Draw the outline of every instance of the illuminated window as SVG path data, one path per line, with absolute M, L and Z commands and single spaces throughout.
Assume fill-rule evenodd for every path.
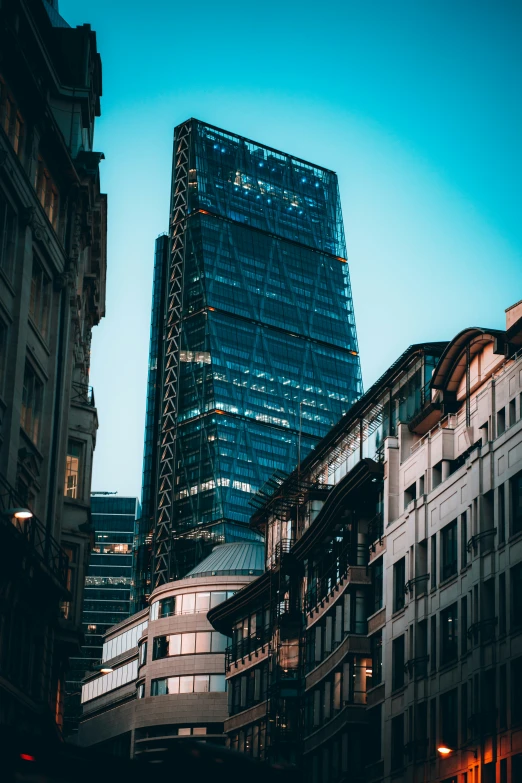
M 32 441 L 37 445 L 39 440 L 41 421 L 43 397 L 43 384 L 38 377 L 30 364 L 26 362 L 22 395 L 21 420 L 21 426 Z
M 95 633 L 97 628 L 96 624 L 89 624 L 87 627 L 88 632 L 91 633 Z
M 45 211 L 52 226 L 56 229 L 58 218 L 58 191 L 52 179 L 51 175 L 42 158 L 39 158 L 36 172 L 34 185 L 37 197 Z
M 14 263 L 16 244 L 16 231 L 17 225 L 15 212 L 0 193 L 0 268 L 11 280 Z
M 17 108 L 17 105 L 4 80 L 0 76 L 0 122 L 13 147 L 16 154 L 21 157 L 23 142 L 23 132 L 24 126 L 23 119 Z
M 64 495 L 68 497 L 77 499 L 81 496 L 80 485 L 80 476 L 82 449 L 82 445 L 79 441 L 69 440 L 68 445 L 66 461 L 65 483 L 64 490 Z

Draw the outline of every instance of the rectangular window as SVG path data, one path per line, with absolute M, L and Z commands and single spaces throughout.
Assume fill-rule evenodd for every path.
M 181 652 L 182 655 L 191 654 L 195 653 L 195 633 L 182 633 Z
M 381 556 L 371 567 L 373 595 L 373 614 L 383 608 L 383 559 Z
M 507 619 L 506 614 L 506 577 L 505 572 L 499 575 L 499 634 L 503 636 L 506 632 L 506 623 Z
M 437 667 L 437 631 L 436 624 L 437 620 L 436 615 L 432 615 L 430 619 L 431 626 L 430 629 L 430 666 L 431 672 L 435 672 Z
M 457 520 L 455 519 L 441 530 L 441 581 L 448 579 L 457 574 Z
M 404 686 L 405 645 L 405 636 L 403 635 L 392 641 L 392 689 L 395 690 Z
M 431 536 L 431 589 L 435 589 L 437 585 L 437 562 L 436 539 L 436 534 Z
M 372 662 L 372 684 L 377 685 L 381 683 L 382 679 L 382 629 L 379 632 L 371 636 Z
M 441 724 L 441 737 L 443 744 L 450 748 L 454 749 L 458 748 L 458 693 L 457 688 L 445 693 L 440 696 Z
M 10 281 L 11 280 L 14 266 L 16 243 L 16 231 L 17 227 L 16 214 L 2 194 L 0 192 L 0 268 Z
M 211 648 L 211 632 L 208 631 L 204 632 L 196 632 L 196 636 L 195 653 L 206 653 L 210 652 Z
M 461 636 L 461 654 L 466 654 L 467 650 L 467 643 L 468 639 L 467 635 L 468 627 L 468 619 L 467 598 L 465 595 L 461 600 L 461 630 L 460 628 Z
M 405 604 L 405 558 L 403 558 L 393 565 L 393 571 L 394 606 L 394 612 L 402 610 Z
M 504 544 L 505 542 L 506 523 L 505 508 L 505 485 L 503 484 L 498 487 L 498 540 L 499 544 Z
M 8 330 L 7 326 L 0 318 L 0 396 L 1 398 L 4 388 L 5 374 L 6 370 L 7 358 Z
M 468 704 L 468 688 L 467 683 L 463 683 L 461 687 L 461 744 L 465 744 L 467 742 L 468 734 L 468 717 L 469 719 L 468 711 L 469 713 Z
M 461 567 L 463 568 L 467 565 L 468 559 L 467 543 L 468 541 L 468 531 L 467 512 L 464 512 L 461 517 Z
M 51 301 L 51 280 L 37 259 L 34 257 L 33 261 L 29 313 L 35 325 L 36 325 L 43 337 L 47 337 L 48 333 Z
M 516 398 L 513 398 L 509 403 L 509 426 L 515 425 L 516 421 Z
M 66 469 L 65 476 L 64 495 L 71 498 L 78 499 L 82 497 L 81 486 L 81 469 L 83 444 L 75 440 L 69 439 L 68 444 L 66 460 Z
M 499 728 L 502 730 L 507 727 L 507 676 L 506 664 L 504 664 L 499 667 Z
M 195 598 L 195 609 L 196 613 L 204 612 L 208 612 L 210 607 L 210 593 L 196 593 Z
M 21 426 L 32 441 L 37 445 L 39 440 L 43 401 L 43 385 L 30 364 L 26 362 L 22 395 L 21 420 Z
M 58 220 L 58 191 L 52 179 L 51 175 L 42 158 L 39 158 L 35 178 L 35 186 L 36 194 L 52 226 L 56 229 Z
M 391 732 L 391 741 L 392 745 L 391 752 L 391 767 L 393 771 L 402 767 L 404 758 L 404 714 L 401 714 L 392 719 Z
M 522 471 L 510 480 L 511 500 L 511 535 L 515 535 L 522 532 Z
M 194 675 L 194 692 L 198 693 L 209 692 L 209 675 Z M 180 692 L 186 692 L 181 690 L 181 682 L 180 684 Z M 184 679 L 182 676 L 180 679 Z
M 505 432 L 506 426 L 506 419 L 505 408 L 501 408 L 497 413 L 496 419 L 497 423 L 497 437 L 501 436 Z
M 522 625 L 522 563 L 519 563 L 510 569 L 510 578 L 511 588 L 510 592 L 511 602 L 511 630 L 519 629 Z
M 180 613 L 185 614 L 193 614 L 195 611 L 195 594 L 183 594 L 182 608 L 180 608 Z
M 458 659 L 458 610 L 457 603 L 455 603 L 440 613 L 441 637 L 441 664 L 444 665 Z

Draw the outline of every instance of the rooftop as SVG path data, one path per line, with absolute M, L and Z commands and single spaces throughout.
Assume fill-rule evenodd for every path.
M 183 578 L 194 578 L 206 576 L 225 575 L 261 575 L 264 570 L 264 545 L 258 542 L 250 541 L 244 541 L 219 545 L 215 547 L 209 556 L 202 561 Z

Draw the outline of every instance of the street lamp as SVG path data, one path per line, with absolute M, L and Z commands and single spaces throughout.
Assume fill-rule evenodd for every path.
M 441 756 L 446 757 L 455 751 L 451 748 L 445 745 L 441 745 L 437 747 L 437 751 Z M 472 748 L 463 748 L 463 750 L 469 753 L 472 753 L 474 758 L 477 759 L 477 750 Z
M 8 509 L 3 512 L 6 516 L 13 517 L 19 520 L 24 520 L 29 519 L 33 517 L 33 513 L 29 509 L 20 507 L 18 508 L 12 508 Z
M 112 673 L 114 669 L 111 666 L 104 664 L 94 667 L 94 671 L 96 671 L 102 674 L 107 674 Z

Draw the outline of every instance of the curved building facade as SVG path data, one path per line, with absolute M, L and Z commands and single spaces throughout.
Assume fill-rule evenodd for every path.
M 224 660 L 229 638 L 212 628 L 207 618 L 208 611 L 234 595 L 264 570 L 264 545 L 254 542 L 239 542 L 219 546 L 183 579 L 163 585 L 152 593 L 149 607 L 114 627 L 104 636 L 103 665 L 108 671 L 95 673 L 84 681 L 82 695 L 83 713 L 78 742 L 85 746 L 96 745 L 110 751 L 133 757 L 145 752 L 158 753 L 186 737 L 196 737 L 224 743 L 223 723 L 228 715 Z

